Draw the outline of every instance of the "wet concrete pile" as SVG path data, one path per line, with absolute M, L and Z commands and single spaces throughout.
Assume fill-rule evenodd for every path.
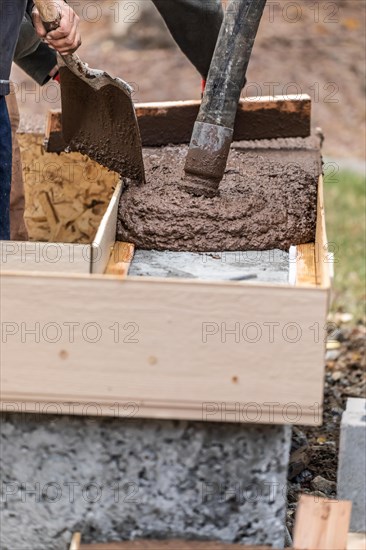
M 318 178 L 321 172 L 321 156 L 319 139 L 313 138 L 284 139 L 234 143 L 229 156 L 225 174 L 216 197 L 210 198 L 193 196 L 183 190 L 179 184 L 184 173 L 183 169 L 188 146 L 184 145 L 155 148 L 145 148 L 143 152 L 146 175 L 146 184 L 139 186 L 126 180 L 119 207 L 117 230 L 117 240 L 133 242 L 138 248 L 147 249 L 200 252 L 213 251 L 266 250 L 277 248 L 288 251 L 289 246 L 313 241 L 315 236 L 317 193 Z

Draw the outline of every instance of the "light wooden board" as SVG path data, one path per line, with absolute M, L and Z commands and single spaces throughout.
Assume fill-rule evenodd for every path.
M 40 412 L 47 412 L 46 403 L 55 403 L 56 412 L 80 414 L 83 405 L 98 404 L 88 409 L 90 414 L 121 415 L 132 414 L 136 416 L 159 418 L 188 418 L 200 420 L 249 422 L 317 424 L 321 422 L 324 364 L 324 328 L 328 291 L 324 289 L 230 283 L 164 280 L 102 276 L 21 275 L 23 274 L 2 274 L 1 290 L 3 342 L 1 378 L 2 408 L 40 406 Z M 26 333 L 38 326 L 38 337 Z M 70 323 L 75 323 L 75 333 L 70 337 Z M 70 410 L 70 403 L 79 403 L 75 410 Z M 269 323 L 274 332 L 271 337 Z
M 0 273 L 7 271 L 42 272 L 75 273 L 90 273 L 90 269 L 92 253 L 91 244 L 58 243 L 7 241 L 0 241 Z
M 269 139 L 281 137 L 306 137 L 310 135 L 311 125 L 311 99 L 307 94 L 299 95 L 249 98 L 243 99 L 239 102 L 234 132 L 234 141 L 260 139 Z M 194 123 L 197 117 L 201 102 L 197 100 L 139 103 L 135 105 L 143 146 L 157 146 L 171 144 L 186 143 L 190 141 Z M 62 128 L 61 111 L 53 110 L 48 113 L 47 134 L 47 150 L 57 152 L 63 151 L 65 147 L 62 137 Z
M 133 541 L 110 543 L 90 544 L 81 544 L 80 550 L 271 550 L 271 548 L 267 546 L 250 546 L 238 544 L 232 544 L 220 542 L 200 541 L 168 540 L 159 541 L 155 540 L 137 540 Z M 79 550 L 77 547 L 75 550 Z
M 331 271 L 330 267 L 333 262 L 333 256 L 332 254 L 335 250 L 332 243 L 329 243 L 327 237 L 325 217 L 323 181 L 323 176 L 320 176 L 319 180 L 316 231 L 315 248 L 316 280 L 317 284 L 325 288 L 330 288 L 331 282 L 330 271 Z
M 134 245 L 130 243 L 120 242 L 116 242 L 112 248 L 110 256 L 105 273 L 109 275 L 117 275 L 123 278 L 126 278 L 129 270 L 130 265 L 134 255 Z
M 319 176 L 317 204 L 317 214 L 315 243 L 302 244 L 292 248 L 292 254 L 295 256 L 289 260 L 294 264 L 295 262 L 295 285 L 299 287 L 307 287 L 315 286 L 323 288 L 330 289 L 331 283 L 331 272 L 333 264 L 332 247 L 327 238 L 326 227 L 324 203 L 323 175 Z
M 339 501 L 323 499 L 308 495 L 302 495 L 297 508 L 293 545 L 296 550 L 347 550 L 347 541 L 350 522 L 352 503 L 348 501 Z
M 366 550 L 366 533 L 350 533 L 348 534 L 347 545 L 347 550 Z
M 77 532 L 73 534 L 69 549 L 70 550 L 80 550 L 81 538 L 81 533 L 79 532 Z
M 244 550 L 270 550 L 270 547 L 249 546 L 236 545 L 214 542 L 201 542 L 173 540 L 165 541 L 141 540 L 109 543 L 81 544 L 81 537 L 80 533 L 75 533 L 72 538 L 69 550 L 160 550 L 164 549 L 169 550 L 199 550 L 203 549 L 212 550 L 230 550 L 236 548 Z M 366 535 L 363 533 L 349 533 L 347 540 L 347 550 L 366 550 Z M 307 528 L 311 529 L 309 523 Z
M 122 191 L 122 182 L 119 181 L 115 189 L 106 211 L 102 219 L 95 237 L 92 244 L 92 250 L 91 273 L 104 273 L 110 257 L 111 251 L 115 242 L 116 236 L 116 230 L 119 201 Z
M 296 248 L 296 286 L 316 285 L 317 283 L 316 271 L 315 252 L 315 243 L 307 243 L 309 244 L 299 245 Z

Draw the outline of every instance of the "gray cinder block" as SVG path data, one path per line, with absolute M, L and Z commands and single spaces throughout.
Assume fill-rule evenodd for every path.
M 340 443 L 338 475 L 338 498 L 352 501 L 351 532 L 366 532 L 366 399 L 356 398 L 350 398 L 347 402 L 347 407 L 342 417 Z
M 82 530 L 84 542 L 94 542 L 148 538 L 216 539 L 223 541 L 282 547 L 284 542 L 284 526 L 286 507 L 286 480 L 291 434 L 290 426 L 225 424 L 198 422 L 145 420 L 132 419 L 7 414 L 2 416 L 1 475 L 2 486 L 1 511 L 1 549 L 64 550 L 74 530 Z

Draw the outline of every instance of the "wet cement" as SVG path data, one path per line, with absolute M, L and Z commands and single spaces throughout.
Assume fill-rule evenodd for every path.
M 187 145 L 171 146 L 159 148 L 147 148 L 143 151 L 147 184 L 138 186 L 126 180 L 119 207 L 117 230 L 117 240 L 133 242 L 138 248 L 147 249 L 200 252 L 215 251 L 261 250 L 275 249 L 288 250 L 290 246 L 313 241 L 315 237 L 317 187 L 321 166 L 320 143 L 315 137 L 306 139 L 298 138 L 234 143 L 229 155 L 226 171 L 220 186 L 218 196 L 211 198 L 193 196 L 182 189 L 179 184 L 184 173 L 183 169 L 187 151 Z

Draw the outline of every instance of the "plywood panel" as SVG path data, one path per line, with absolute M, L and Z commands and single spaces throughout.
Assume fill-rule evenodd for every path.
M 27 133 L 18 135 L 21 150 L 26 203 L 25 218 L 30 238 L 35 241 L 75 243 L 88 243 L 92 241 L 115 188 L 119 180 L 119 176 L 78 153 L 45 153 L 43 146 L 43 135 Z M 60 223 L 55 233 L 55 217 Z

